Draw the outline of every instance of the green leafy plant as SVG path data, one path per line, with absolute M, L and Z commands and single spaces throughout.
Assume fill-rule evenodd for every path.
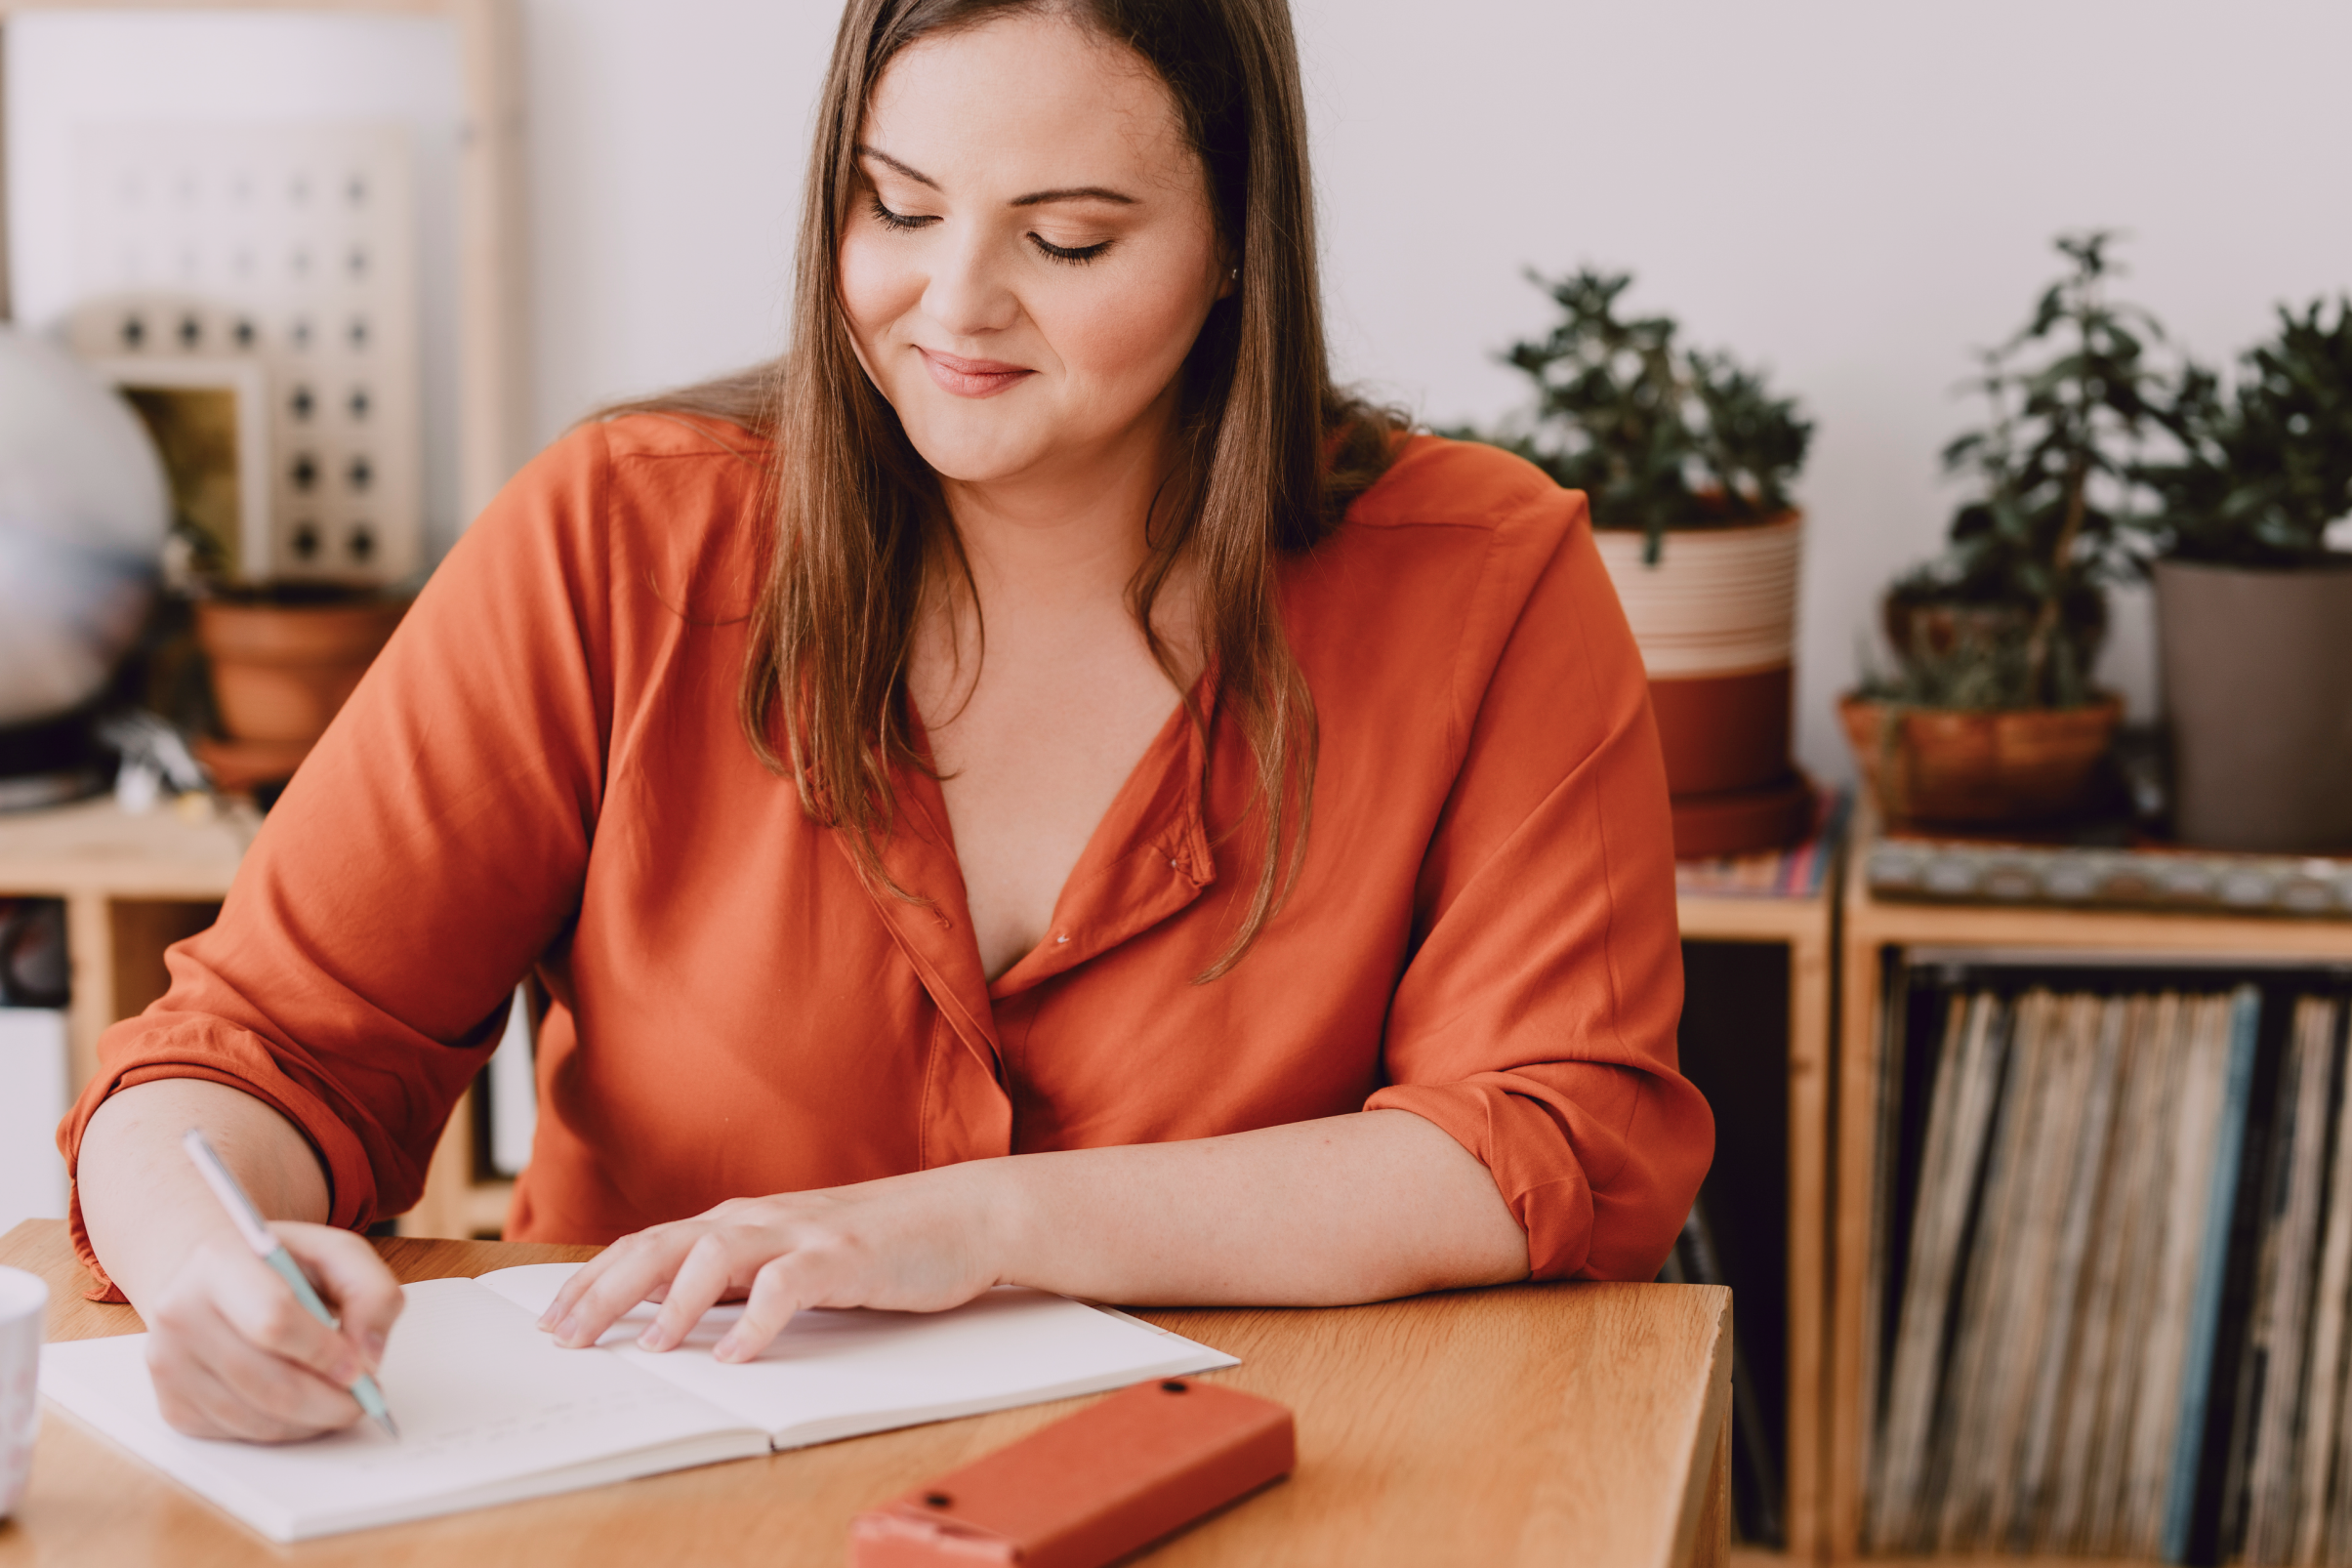
M 1554 281 L 1528 274 L 1561 308 L 1561 318 L 1545 338 L 1516 343 L 1501 357 L 1536 383 L 1534 408 L 1494 433 L 1459 429 L 1443 433 L 1502 446 L 1537 463 L 1560 484 L 1589 494 L 1596 526 L 1645 532 L 1645 559 L 1655 564 L 1668 530 L 1724 526 L 1777 516 L 1791 510 L 1789 486 L 1802 467 L 1813 430 L 1794 400 L 1772 396 L 1761 374 L 1742 368 L 1725 354 L 1679 348 L 1677 322 L 1664 315 L 1621 317 L 1617 307 L 1632 276 L 1588 268 Z
M 2325 320 L 2325 301 L 2314 300 L 2300 315 L 2281 306 L 2277 335 L 2243 354 L 2234 386 L 2225 392 L 2218 375 L 2195 365 L 2185 367 L 2157 417 L 2179 444 L 2171 461 L 2140 465 L 2135 475 L 2155 503 L 2135 523 L 2160 555 L 2206 564 L 2288 568 L 2343 559 L 2328 550 L 2325 536 L 2331 524 L 2352 513 L 2352 299 L 2337 298 L 2332 322 Z
M 1861 673 L 1856 695 L 1896 708 L 1970 712 L 2018 708 L 2016 693 L 2025 686 L 2026 642 L 2021 639 L 1962 637 L 1941 641 L 1920 639 L 1892 669 L 1881 664 L 1866 644 L 1859 658 Z
M 2164 334 L 2150 313 L 2108 298 L 2110 232 L 2062 235 L 2055 243 L 2071 269 L 2042 293 L 2025 327 L 1983 356 L 1983 371 L 1967 385 L 1991 404 L 1990 422 L 1949 442 L 1941 457 L 1946 473 L 1972 477 L 1976 493 L 1956 511 L 1943 556 L 1904 576 L 1890 588 L 1890 625 L 1908 629 L 1895 639 L 1913 703 L 1998 708 L 2077 707 L 2091 699 L 2088 671 L 2106 622 L 2105 586 L 2131 569 L 2124 526 L 2141 450 L 2166 382 L 2147 351 Z M 1953 668 L 1969 671 L 1967 680 L 1947 680 Z

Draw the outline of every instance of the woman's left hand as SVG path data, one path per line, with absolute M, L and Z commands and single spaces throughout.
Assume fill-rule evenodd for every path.
M 713 1305 L 742 1300 L 745 1309 L 713 1351 L 722 1362 L 757 1357 L 801 1308 L 814 1306 L 930 1311 L 957 1306 L 1000 1282 L 998 1187 L 985 1161 L 841 1187 L 726 1202 L 691 1219 L 657 1225 L 620 1239 L 571 1276 L 539 1323 L 568 1348 L 594 1344 L 613 1323 L 643 1300 L 659 1300 L 662 1309 L 637 1341 L 651 1351 L 674 1348 Z

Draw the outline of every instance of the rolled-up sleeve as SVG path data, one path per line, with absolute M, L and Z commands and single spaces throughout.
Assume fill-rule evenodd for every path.
M 449 1110 L 494 1046 L 512 989 L 575 912 L 601 788 L 612 695 L 594 646 L 607 635 L 609 560 L 600 536 L 602 433 L 592 426 L 549 450 L 510 485 L 449 556 L 264 825 L 214 926 L 167 953 L 170 991 L 144 1014 L 112 1026 L 99 1041 L 100 1067 L 59 1132 L 70 1171 L 92 1115 L 115 1092 L 165 1078 L 222 1082 L 266 1101 L 303 1132 L 329 1178 L 332 1223 L 356 1228 L 412 1206 Z M 77 1194 L 71 1214 L 76 1250 L 104 1284 L 83 1229 Z
M 1681 981 L 1668 791 L 1641 663 L 1576 495 L 1555 492 L 1528 520 L 1497 529 L 1486 578 L 1500 646 L 1465 653 L 1464 759 L 1417 887 L 1415 947 L 1393 997 L 1383 1044 L 1387 1082 L 1365 1107 L 1408 1109 L 1435 1123 L 1485 1163 L 1525 1232 L 1536 1278 L 1647 1279 L 1662 1264 L 1712 1157 L 1712 1120 L 1705 1100 L 1676 1068 Z

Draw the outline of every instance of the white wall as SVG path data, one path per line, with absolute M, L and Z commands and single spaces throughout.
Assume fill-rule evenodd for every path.
M 1805 581 L 1800 752 L 1821 772 L 1848 771 L 1829 710 L 1884 580 L 1934 547 L 1953 496 L 1938 486 L 1933 453 L 1975 413 L 1952 392 L 1977 348 L 2009 332 L 2057 265 L 2047 240 L 2061 228 L 2107 225 L 2130 231 L 2125 287 L 2205 358 L 2225 356 L 2263 329 L 2272 302 L 2352 287 L 2352 9 L 2332 0 L 2224 5 L 2184 0 L 1980 0 L 1937 7 L 1852 0 L 1601 4 L 1532 0 L 1293 0 L 1306 62 L 1337 348 L 1342 368 L 1440 422 L 1499 415 L 1521 396 L 1491 351 L 1545 323 L 1548 307 L 1518 275 L 1591 261 L 1638 271 L 1636 303 L 1677 313 L 1695 339 L 1763 362 L 1816 413 L 1820 432 L 1801 492 L 1816 526 Z M 549 435 L 599 400 L 748 362 L 777 346 L 800 162 L 836 9 L 831 0 L 526 0 L 533 130 L 540 432 Z M 2126 604 L 2109 672 L 2145 707 L 2151 693 L 2144 613 Z
M 421 333 L 423 504 L 426 554 L 436 561 L 461 530 L 456 467 L 456 168 L 460 103 L 459 40 L 448 21 L 424 16 L 51 10 L 23 11 L 8 19 L 5 58 L 7 186 L 11 305 L 18 320 L 37 329 L 59 330 L 85 283 L 76 243 L 75 133 L 86 125 L 237 124 L 320 120 L 402 125 L 410 132 L 419 238 L 418 304 Z

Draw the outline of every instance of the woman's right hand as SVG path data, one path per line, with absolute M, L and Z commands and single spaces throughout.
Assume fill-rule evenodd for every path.
M 140 1302 L 149 1333 L 147 1359 L 161 1412 L 170 1425 L 191 1436 L 265 1442 L 294 1441 L 344 1428 L 363 1415 L 348 1388 L 363 1372 L 374 1373 L 404 1300 L 392 1273 L 364 1237 L 319 1224 L 280 1221 L 271 1227 L 342 1322 L 340 1332 L 318 1321 L 304 1307 L 288 1285 L 227 1227 L 194 1247 L 158 1292 Z

